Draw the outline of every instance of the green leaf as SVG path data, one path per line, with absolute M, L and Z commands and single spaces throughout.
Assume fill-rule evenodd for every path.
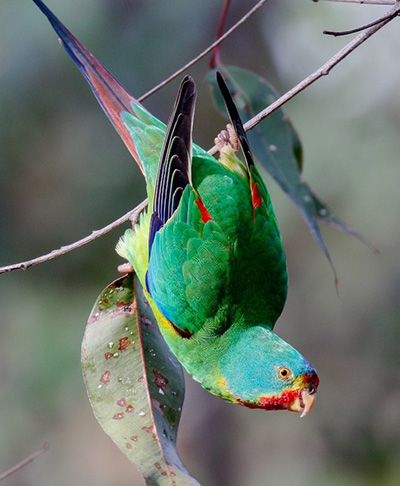
M 297 134 L 284 110 L 280 108 L 270 115 L 247 134 L 253 154 L 261 166 L 265 168 L 292 200 L 299 209 L 311 232 L 322 249 L 333 267 L 329 253 L 321 234 L 318 222 L 320 220 L 338 230 L 356 237 L 367 243 L 363 237 L 334 217 L 326 205 L 315 196 L 309 187 L 301 178 L 302 160 L 303 160 L 301 143 Z M 267 81 L 255 73 L 233 66 L 226 66 L 220 65 L 217 69 L 224 76 L 238 109 L 240 115 L 244 123 L 249 120 L 268 106 L 278 98 L 277 94 Z M 226 110 L 216 82 L 215 69 L 207 74 L 207 79 L 211 86 L 217 107 L 226 118 Z
M 95 416 L 104 430 L 124 453 L 137 467 L 145 479 L 147 485 L 156 486 L 199 486 L 198 482 L 190 476 L 178 455 L 176 448 L 176 439 L 184 396 L 184 380 L 181 366 L 172 354 L 161 335 L 151 309 L 143 294 L 143 290 L 137 278 L 130 274 L 120 278 L 111 284 L 100 294 L 89 317 L 82 345 L 82 368 L 88 394 Z

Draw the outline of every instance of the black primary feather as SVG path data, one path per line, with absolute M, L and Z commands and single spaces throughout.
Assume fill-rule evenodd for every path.
M 181 83 L 174 106 L 171 113 L 161 154 L 160 162 L 156 181 L 149 235 L 149 255 L 156 232 L 160 230 L 172 215 L 177 208 L 185 187 L 191 182 L 191 153 L 193 120 L 197 93 L 194 81 L 190 76 L 186 76 Z
M 225 105 L 230 118 L 232 124 L 235 130 L 238 137 L 243 154 L 249 171 L 250 171 L 250 167 L 254 165 L 254 161 L 253 158 L 245 131 L 237 109 L 234 102 L 231 94 L 224 79 L 221 74 L 217 70 L 216 75 L 218 85 L 224 100 Z

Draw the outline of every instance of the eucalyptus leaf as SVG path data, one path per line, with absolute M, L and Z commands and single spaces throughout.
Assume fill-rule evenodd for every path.
M 250 131 L 247 134 L 252 151 L 259 164 L 266 169 L 288 195 L 299 209 L 311 232 L 322 249 L 333 267 L 329 252 L 322 237 L 319 225 L 320 220 L 338 230 L 356 237 L 368 244 L 362 236 L 337 219 L 330 211 L 324 203 L 317 198 L 301 177 L 303 158 L 301 143 L 297 134 L 284 110 L 280 108 L 274 112 Z M 216 82 L 216 70 L 220 71 L 224 78 L 231 92 L 243 122 L 245 123 L 268 106 L 278 98 L 277 93 L 266 80 L 254 72 L 237 67 L 220 65 L 217 69 L 210 71 L 207 76 L 218 109 L 226 118 L 226 110 Z
M 172 354 L 161 335 L 151 309 L 144 295 L 140 282 L 130 273 L 111 283 L 98 297 L 88 320 L 82 346 L 82 369 L 88 394 L 95 416 L 104 430 L 140 471 L 149 486 L 199 486 L 198 482 L 192 478 L 180 459 L 176 449 L 177 432 L 184 398 L 184 380 L 181 366 Z

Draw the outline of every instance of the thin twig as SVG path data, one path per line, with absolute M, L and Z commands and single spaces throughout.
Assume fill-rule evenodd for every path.
M 304 90 L 320 78 L 329 74 L 332 69 L 358 47 L 379 30 L 399 14 L 400 10 L 400 3 L 397 3 L 387 14 L 387 18 L 380 23 L 362 32 L 337 53 L 328 61 L 316 71 L 310 75 L 282 96 L 277 100 L 255 116 L 244 125 L 246 131 L 250 130 L 260 123 L 264 119 L 290 100 L 299 93 Z M 217 147 L 215 146 L 209 150 L 210 155 L 217 153 Z
M 0 475 L 0 481 L 10 476 L 24 467 L 30 463 L 38 457 L 39 455 L 48 450 L 49 446 L 46 442 L 41 448 L 32 454 L 27 457 L 16 465 L 14 466 L 4 473 Z
M 395 5 L 396 1 L 397 0 L 312 0 L 313 2 L 324 1 L 336 2 L 347 3 L 367 4 L 376 5 Z
M 223 35 L 219 38 L 206 49 L 196 57 L 189 62 L 169 77 L 137 99 L 141 102 L 176 78 L 204 57 L 216 47 L 220 44 L 229 36 L 252 15 L 265 4 L 269 0 L 261 0 L 249 11 L 232 27 Z
M 248 121 L 245 125 L 245 129 L 249 130 L 253 128 L 265 118 L 306 88 L 323 76 L 328 75 L 332 68 L 334 67 L 353 51 L 395 17 L 400 11 L 400 3 L 396 0 L 396 6 L 388 12 L 389 17 L 380 23 L 362 32 L 320 68 L 294 87 L 264 110 Z M 62 255 L 88 243 L 117 227 L 124 222 L 131 218 L 136 217 L 147 206 L 147 200 L 145 200 L 133 210 L 104 228 L 92 232 L 92 234 L 74 243 L 37 258 L 16 264 L 3 267 L 0 268 L 0 274 L 19 269 L 26 269 L 33 265 L 44 262 Z M 209 150 L 209 154 L 215 154 L 217 150 L 216 146 Z M 254 8 L 258 8 L 265 2 L 259 2 Z M 210 51 L 215 47 L 215 43 L 209 48 Z M 164 84 L 168 83 L 167 79 Z
M 391 20 L 399 14 L 400 13 L 396 12 L 394 13 L 387 13 L 383 16 L 370 23 L 357 28 L 352 29 L 343 31 L 331 31 L 325 30 L 324 29 L 323 34 L 335 36 L 335 37 L 339 36 L 343 36 L 359 32 L 367 29 L 383 22 L 387 19 Z
M 115 221 L 101 229 L 93 231 L 90 235 L 69 245 L 63 246 L 61 248 L 39 257 L 26 261 L 11 265 L 5 266 L 0 268 L 0 274 L 20 269 L 25 270 L 34 265 L 42 263 L 58 257 L 74 250 L 91 242 L 107 233 L 129 220 L 135 221 L 143 209 L 147 206 L 148 200 L 146 199 L 133 209 Z
M 139 214 L 147 204 L 147 199 L 134 209 L 109 225 L 99 230 L 91 232 L 92 234 L 72 244 L 64 246 L 57 250 L 54 250 L 49 253 L 33 259 L 15 264 L 0 267 L 0 274 L 10 272 L 19 269 L 25 270 L 34 265 L 50 260 L 81 247 L 117 227 L 132 217 L 132 215 Z M 253 14 L 265 4 L 269 0 L 260 0 L 257 4 L 232 27 L 198 56 L 177 71 L 171 76 L 139 98 L 138 101 L 142 101 L 174 79 L 194 64 L 204 57 L 229 36 Z

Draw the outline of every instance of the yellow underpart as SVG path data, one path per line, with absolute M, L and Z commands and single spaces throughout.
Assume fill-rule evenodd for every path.
M 166 319 L 164 315 L 160 312 L 154 301 L 151 297 L 146 291 L 145 293 L 159 326 L 160 330 L 162 333 L 164 338 L 169 342 L 178 339 L 182 339 L 177 332 L 173 327 L 168 319 Z
M 145 277 L 148 266 L 148 240 L 150 221 L 150 215 L 149 211 L 140 214 L 139 223 L 135 225 L 134 229 L 127 229 L 116 245 L 116 250 L 119 255 L 127 260 L 131 263 L 144 288 L 145 286 Z
M 220 155 L 219 160 L 222 165 L 232 172 L 239 174 L 242 177 L 247 177 L 247 171 L 244 165 L 236 155 L 234 150 L 231 145 L 226 145 L 222 151 L 220 151 Z

